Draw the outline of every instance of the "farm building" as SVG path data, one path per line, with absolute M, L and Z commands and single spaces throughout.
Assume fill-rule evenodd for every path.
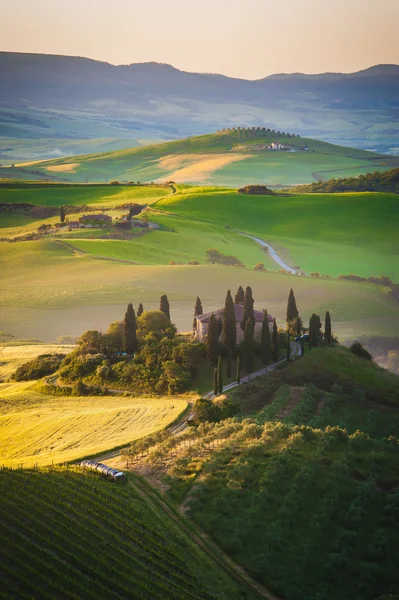
M 78 221 L 68 221 L 67 224 L 69 230 L 76 229 L 80 228 L 80 222 Z
M 79 219 L 79 223 L 84 227 L 110 227 L 112 224 L 112 217 L 108 215 L 104 214 L 92 214 L 88 215 L 84 215 Z
M 205 313 L 196 317 L 196 323 L 195 334 L 199 341 L 203 341 L 207 334 L 210 318 L 213 313 L 216 319 L 223 321 L 224 311 L 224 307 L 211 312 Z M 243 332 L 242 325 L 244 313 L 244 308 L 242 304 L 234 304 L 237 335 L 237 341 L 243 340 Z M 255 324 L 255 338 L 260 339 L 261 328 L 264 314 L 263 311 L 254 310 Z M 268 313 L 269 329 L 272 330 L 273 326 L 273 317 Z

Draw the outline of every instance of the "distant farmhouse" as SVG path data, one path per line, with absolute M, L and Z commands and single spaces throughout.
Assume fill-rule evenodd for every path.
M 275 143 L 273 142 L 268 146 L 266 148 L 271 150 L 284 151 L 291 151 L 292 149 L 291 147 L 285 144 L 282 144 L 276 141 Z
M 91 214 L 87 215 L 80 216 L 79 222 L 81 227 L 108 227 L 112 226 L 112 217 L 108 215 L 104 214 Z
M 212 314 L 218 319 L 223 322 L 224 308 L 223 308 L 196 316 L 196 321 L 195 334 L 199 341 L 203 341 L 207 334 L 210 319 Z M 242 326 L 244 314 L 244 308 L 242 304 L 234 304 L 235 317 L 236 321 L 237 341 L 243 340 L 243 331 Z M 254 310 L 255 326 L 254 334 L 256 339 L 260 339 L 261 328 L 264 315 L 263 311 Z M 272 330 L 273 326 L 273 318 L 269 313 L 268 315 L 269 329 Z

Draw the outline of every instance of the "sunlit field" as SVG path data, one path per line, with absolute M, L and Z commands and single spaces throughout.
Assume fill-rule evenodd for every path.
M 35 390 L 33 383 L 0 383 L 0 465 L 32 467 L 36 464 L 45 465 L 75 460 L 82 457 L 95 454 L 126 444 L 130 441 L 150 434 L 166 427 L 174 421 L 187 407 L 187 402 L 180 398 L 152 398 L 140 399 L 122 396 L 80 397 L 59 397 L 47 396 Z

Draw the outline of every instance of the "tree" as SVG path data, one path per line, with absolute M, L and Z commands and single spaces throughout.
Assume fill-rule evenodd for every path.
M 194 310 L 193 329 L 194 331 L 196 328 L 196 317 L 203 314 L 203 310 L 201 301 L 199 297 L 197 297 L 196 300 L 196 302 Z
M 216 365 L 218 359 L 219 353 L 219 335 L 217 321 L 213 313 L 209 322 L 206 343 L 206 349 L 207 357 L 210 362 L 212 366 Z
M 243 318 L 242 325 L 242 329 L 245 329 L 246 325 L 248 319 L 250 319 L 253 330 L 255 322 L 254 315 L 254 301 L 251 287 L 248 286 L 245 291 L 244 299 Z
M 211 248 L 206 251 L 206 259 L 207 261 L 212 263 L 213 264 L 220 262 L 220 261 L 222 254 L 219 250 L 214 248 Z
M 288 331 L 287 332 L 287 342 L 286 355 L 287 361 L 289 361 L 291 357 L 291 352 L 290 339 L 290 335 Z
M 240 384 L 241 378 L 241 369 L 240 360 L 240 356 L 237 357 L 236 370 L 236 379 L 238 384 Z
M 216 368 L 214 368 L 214 395 L 217 396 L 218 394 L 218 369 Z
M 324 338 L 328 345 L 329 343 L 330 345 L 332 337 L 331 326 L 331 319 L 329 311 L 327 311 L 325 317 L 325 331 Z
M 137 314 L 137 318 L 138 318 L 142 315 L 144 311 L 143 304 L 141 303 L 140 302 L 138 307 Z
M 65 211 L 63 206 L 61 206 L 60 211 L 60 222 L 63 223 L 65 222 Z
M 319 341 L 320 335 L 321 323 L 320 316 L 314 313 L 313 313 L 310 319 L 310 329 L 309 327 L 310 345 L 313 346 L 317 346 Z
M 170 308 L 168 299 L 166 295 L 162 295 L 160 299 L 160 311 L 161 311 L 166 315 L 170 322 Z
M 277 326 L 276 319 L 273 320 L 272 342 L 272 358 L 274 362 L 278 362 L 278 361 L 280 357 L 279 338 L 278 330 Z
M 223 383 L 222 364 L 221 358 L 219 355 L 218 362 L 218 368 L 217 366 L 218 374 L 218 393 L 221 394 L 223 393 Z
M 261 334 L 261 345 L 260 349 L 262 362 L 265 365 L 269 364 L 271 361 L 272 352 L 270 334 L 268 315 L 267 311 L 265 309 L 262 323 Z
M 99 331 L 95 330 L 88 330 L 82 334 L 78 340 L 79 350 L 80 354 L 92 354 L 101 353 L 104 343 L 103 335 Z
M 140 337 L 144 337 L 150 334 L 155 334 L 161 337 L 174 337 L 175 332 L 175 328 L 167 317 L 162 311 L 156 310 L 152 310 L 148 311 L 144 311 L 142 315 L 137 319 L 138 330 Z
M 125 314 L 124 325 L 124 335 L 125 347 L 127 354 L 134 354 L 137 349 L 137 324 L 135 312 L 132 303 L 129 303 Z
M 243 354 L 243 358 L 244 368 L 247 373 L 252 373 L 253 371 L 255 354 L 254 339 L 253 325 L 251 320 L 252 319 L 248 318 L 245 325 L 244 334 Z
M 227 361 L 226 368 L 227 378 L 230 379 L 231 377 L 232 358 L 231 354 L 231 350 L 229 350 L 227 357 Z
M 237 304 L 244 304 L 244 291 L 241 285 L 239 287 L 236 293 L 234 303 Z
M 291 287 L 290 291 L 287 304 L 287 314 L 286 319 L 287 323 L 290 323 L 299 316 L 299 315 L 293 290 Z
M 302 332 L 303 323 L 301 318 L 298 316 L 295 320 L 294 325 L 294 329 L 293 333 L 298 336 L 300 336 Z
M 226 297 L 223 318 L 222 332 L 221 334 L 222 338 L 222 342 L 229 350 L 233 350 L 236 345 L 236 324 L 235 311 L 233 301 L 230 290 L 228 290 Z
M 106 332 L 106 342 L 110 345 L 119 350 L 124 346 L 124 321 L 117 321 L 110 324 Z

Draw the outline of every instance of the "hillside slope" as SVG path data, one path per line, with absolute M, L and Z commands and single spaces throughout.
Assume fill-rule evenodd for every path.
M 385 170 L 396 165 L 396 159 L 361 150 L 339 146 L 307 138 L 294 137 L 288 132 L 262 130 L 258 129 L 224 130 L 214 134 L 199 136 L 161 144 L 111 152 L 75 156 L 43 162 L 17 165 L 15 169 L 5 168 L 8 178 L 12 170 L 14 178 L 26 178 L 30 172 L 32 177 L 45 175 L 52 179 L 58 177 L 62 181 L 106 181 L 114 179 L 125 181 L 162 181 L 172 180 L 178 183 L 195 183 L 225 185 L 236 187 L 249 183 L 265 183 L 272 186 L 301 184 L 342 175 L 356 175 L 378 170 Z M 289 147 L 290 151 L 267 149 L 275 141 L 282 145 Z
M 284 600 L 377 600 L 399 590 L 398 536 L 399 518 L 398 420 L 399 378 L 340 347 L 316 348 L 283 370 L 257 379 L 227 394 L 237 411 L 237 417 L 190 428 L 182 438 L 165 438 L 147 449 L 147 458 L 140 458 L 140 448 L 133 445 L 128 460 L 131 468 L 151 475 L 151 481 L 168 482 L 168 496 L 186 511 L 227 552 L 256 578 Z
M 0 509 L 3 516 L 0 526 L 0 550 L 2 581 L 0 598 L 12 598 L 75 599 L 80 598 L 100 600 L 137 598 L 143 600 L 183 600 L 187 599 L 200 600 L 228 597 L 234 599 L 244 598 L 240 588 L 185 537 L 176 528 L 173 521 L 146 504 L 130 485 L 118 486 L 103 479 L 98 475 L 70 467 L 69 469 L 0 471 Z M 249 593 L 245 598 L 252 598 Z

